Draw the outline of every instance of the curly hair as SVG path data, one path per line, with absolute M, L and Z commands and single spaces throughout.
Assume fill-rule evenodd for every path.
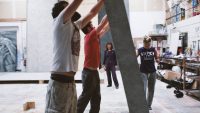
M 52 9 L 52 17 L 55 18 L 60 14 L 60 13 L 69 3 L 65 1 L 58 1 L 60 2 L 56 3 Z

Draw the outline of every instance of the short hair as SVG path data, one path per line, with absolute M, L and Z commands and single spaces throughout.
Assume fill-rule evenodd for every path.
M 113 44 L 111 42 L 107 42 L 106 45 L 106 50 L 108 50 L 108 45 L 111 45 L 111 51 L 113 48 Z
M 82 28 L 82 32 L 85 34 L 87 34 L 89 32 L 87 28 L 91 26 L 89 25 L 93 22 L 89 21 L 91 22 L 88 22 L 86 26 Z
M 55 18 L 59 15 L 62 10 L 66 7 L 66 5 L 70 4 L 69 3 L 65 1 L 58 1 L 60 2 L 56 3 L 52 9 L 52 17 Z
M 151 40 L 151 37 L 148 36 L 144 36 L 143 43 L 147 43 L 151 42 L 152 38 Z
M 77 12 L 75 12 L 73 16 L 71 18 L 72 22 L 74 22 L 80 19 L 81 18 L 81 14 Z

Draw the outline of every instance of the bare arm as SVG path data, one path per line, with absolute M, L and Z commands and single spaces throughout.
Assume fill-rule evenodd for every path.
M 105 33 L 109 30 L 109 24 L 108 22 L 100 32 L 99 34 L 99 38 L 102 38 Z
M 96 16 L 96 15 L 100 10 L 102 7 L 104 3 L 104 0 L 99 0 L 98 2 L 90 11 L 84 18 L 80 20 L 81 22 L 81 28 L 85 27 L 85 25 L 87 25 L 89 21 L 91 21 L 92 18 Z
M 70 20 L 73 15 L 82 2 L 84 0 L 73 0 L 73 2 L 67 6 L 64 10 L 65 10 L 64 13 L 64 17 L 63 15 L 64 20 L 64 24 L 65 23 Z
M 105 15 L 98 26 L 96 30 L 98 35 L 101 36 L 102 32 L 104 32 L 106 29 L 106 24 L 108 27 L 108 20 L 107 15 Z

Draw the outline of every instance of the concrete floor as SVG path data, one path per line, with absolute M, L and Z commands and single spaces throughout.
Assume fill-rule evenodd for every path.
M 25 84 L 27 85 L 19 84 L 11 85 L 0 85 L 0 113 L 44 113 L 45 101 L 45 97 L 47 84 Z M 200 113 L 200 102 L 188 96 L 184 96 L 183 98 L 179 99 L 176 98 L 173 93 L 173 89 L 166 89 L 166 84 L 159 81 L 157 81 L 154 101 L 152 106 L 153 110 L 149 112 L 152 113 Z M 100 113 L 128 113 L 128 109 L 121 79 L 120 74 L 121 73 L 117 72 L 118 80 L 119 78 L 120 88 L 118 89 L 113 88 L 115 87 L 107 88 L 106 85 L 108 84 L 101 84 L 101 92 L 102 96 L 101 109 Z M 34 109 L 24 112 L 23 109 L 23 104 L 27 101 L 35 101 L 36 103 L 36 109 Z M 77 84 L 77 95 L 79 96 L 82 90 L 82 88 L 81 84 Z M 101 72 L 100 76 L 106 80 L 106 74 Z M 89 107 L 91 106 L 88 106 L 85 113 L 88 113 Z M 34 79 L 34 76 L 30 77 Z M 1 77 L 0 75 L 0 79 L 1 81 Z

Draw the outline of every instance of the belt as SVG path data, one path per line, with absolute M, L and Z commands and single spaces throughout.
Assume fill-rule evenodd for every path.
M 70 77 L 65 75 L 59 74 L 51 74 L 51 79 L 59 82 L 66 83 L 74 83 L 75 82 L 74 77 L 75 76 L 71 77 L 70 75 Z
M 88 68 L 84 68 L 82 69 L 88 71 L 92 71 L 96 72 L 98 70 L 93 70 Z

